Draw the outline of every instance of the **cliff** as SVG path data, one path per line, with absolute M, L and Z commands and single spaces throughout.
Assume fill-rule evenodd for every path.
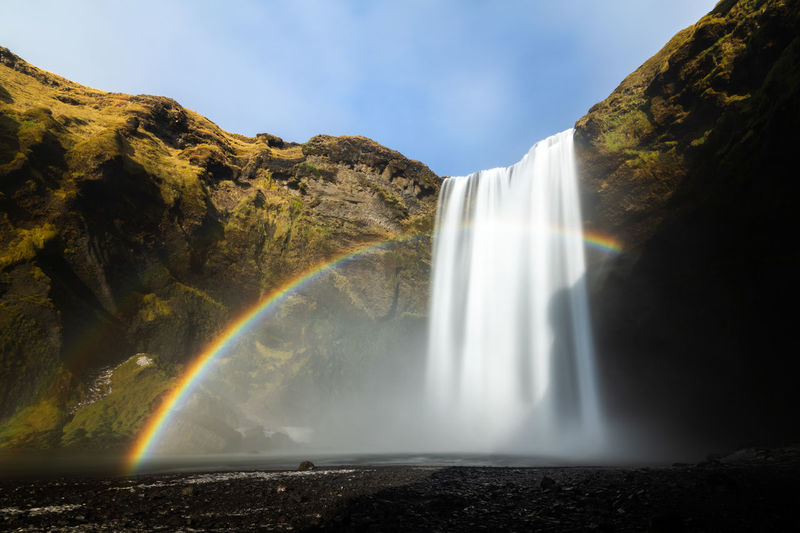
M 189 402 L 197 408 L 175 424 L 204 450 L 231 448 L 235 426 L 285 423 L 279 412 L 300 421 L 376 367 L 397 379 L 410 364 L 397 354 L 425 353 L 408 345 L 424 331 L 431 230 L 439 181 L 424 165 L 361 137 L 315 137 L 304 144 L 287 143 L 269 133 L 250 138 L 227 132 L 168 98 L 108 93 L 84 87 L 34 67 L 0 48 L 0 384 L 0 447 L 74 446 L 107 448 L 128 443 L 186 365 L 231 319 L 298 274 L 375 241 L 395 242 L 328 273 L 330 282 L 298 291 L 247 342 L 248 349 L 227 361 L 216 391 L 202 390 Z M 800 142 L 800 4 L 785 0 L 723 0 L 705 17 L 676 36 L 574 125 L 582 183 L 585 226 L 622 241 L 624 252 L 614 256 L 590 255 L 590 289 L 600 372 L 607 406 L 615 422 L 654 426 L 664 443 L 727 447 L 786 442 L 800 438 L 794 419 L 800 402 L 794 330 L 799 288 L 792 278 L 800 268 L 793 203 L 799 194 L 793 151 Z M 253 421 L 248 404 L 269 408 Z
M 365 138 L 316 136 L 304 144 L 289 143 L 267 133 L 251 138 L 227 132 L 169 98 L 111 93 L 85 87 L 30 65 L 6 49 L 0 48 L 0 393 L 0 445 L 11 448 L 73 445 L 106 447 L 129 442 L 177 374 L 233 318 L 300 273 L 371 242 L 399 240 L 337 270 L 333 293 L 320 295 L 309 289 L 291 303 L 292 317 L 280 322 L 281 330 L 257 339 L 262 363 L 285 381 L 300 375 L 307 381 L 335 366 L 353 369 L 368 349 L 346 334 L 345 321 L 372 324 L 372 342 L 382 343 L 420 325 L 426 309 L 430 239 L 439 179 L 424 165 Z M 290 331 L 291 321 L 309 325 Z
M 795 303 L 800 293 L 793 278 L 800 265 L 793 203 L 799 194 L 794 150 L 800 141 L 800 5 L 796 2 L 776 0 L 724 0 L 694 25 L 677 34 L 661 51 L 626 78 L 607 99 L 593 107 L 576 125 L 576 141 L 583 178 L 587 226 L 616 236 L 625 243 L 625 252 L 610 262 L 594 265 L 593 308 L 600 361 L 611 411 L 668 428 L 668 438 L 692 435 L 706 443 L 730 445 L 796 440 L 800 433 L 793 421 L 800 403 L 794 377 L 800 369 L 794 346 Z

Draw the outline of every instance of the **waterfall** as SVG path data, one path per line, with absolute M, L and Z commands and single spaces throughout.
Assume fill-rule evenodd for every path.
M 586 289 L 582 223 L 573 146 L 573 130 L 567 130 L 535 144 L 521 161 L 510 167 L 480 171 L 468 176 L 446 178 L 440 192 L 434 239 L 427 386 L 428 409 L 435 419 L 442 420 L 440 442 L 449 449 L 490 452 L 558 453 L 599 443 L 602 423 L 595 381 L 593 346 Z

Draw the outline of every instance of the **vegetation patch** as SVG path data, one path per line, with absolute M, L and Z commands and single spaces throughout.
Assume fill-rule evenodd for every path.
M 611 151 L 619 151 L 636 146 L 640 143 L 642 138 L 653 133 L 654 129 L 645 112 L 641 108 L 634 111 L 617 115 L 613 115 L 607 120 L 603 137 L 602 142 L 606 150 Z
M 96 402 L 78 410 L 71 421 L 63 427 L 62 445 L 84 449 L 103 448 L 112 448 L 126 444 L 133 440 L 172 383 L 171 377 L 159 366 L 158 357 L 150 354 L 137 354 L 115 369 L 112 376 L 110 393 Z
M 65 410 L 58 406 L 55 398 L 47 398 L 23 409 L 17 413 L 10 420 L 0 427 L 0 448 L 22 449 L 29 448 L 50 448 L 59 445 L 58 432 L 69 417 Z
M 4 269 L 10 265 L 31 260 L 36 256 L 37 252 L 43 249 L 48 242 L 57 236 L 58 233 L 55 227 L 50 223 L 46 223 L 41 226 L 36 226 L 29 229 L 17 228 L 15 237 L 11 240 L 9 244 L 0 251 L 0 270 Z
M 307 161 L 304 161 L 294 166 L 298 177 L 311 177 L 328 181 L 335 181 L 335 171 L 315 165 Z
M 168 301 L 160 299 L 155 293 L 145 294 L 142 298 L 141 305 L 139 311 L 139 315 L 142 320 L 146 322 L 151 322 L 161 317 L 171 316 L 172 312 L 172 309 Z

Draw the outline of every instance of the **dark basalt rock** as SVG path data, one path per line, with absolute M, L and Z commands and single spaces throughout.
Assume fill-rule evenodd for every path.
M 318 135 L 310 139 L 303 147 L 303 153 L 309 156 L 319 156 L 335 164 L 345 164 L 352 168 L 361 165 L 371 168 L 380 173 L 383 181 L 392 182 L 395 177 L 401 176 L 411 184 L 410 193 L 419 198 L 428 197 L 438 192 L 438 178 L 423 164 L 417 161 L 408 160 L 400 154 L 364 137 L 333 137 L 325 135 Z M 408 191 L 407 184 L 403 182 L 402 186 Z
M 557 488 L 557 482 L 552 478 L 548 476 L 544 476 L 541 480 L 539 485 L 541 489 L 546 490 L 552 490 Z
M 278 136 L 267 133 L 259 133 L 255 137 L 266 142 L 268 146 L 273 147 L 283 148 L 286 143 Z

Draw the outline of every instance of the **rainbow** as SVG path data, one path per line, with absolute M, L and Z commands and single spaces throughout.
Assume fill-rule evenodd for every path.
M 583 230 L 583 240 L 585 245 L 603 252 L 618 253 L 622 251 L 622 244 L 615 239 L 606 235 L 596 232 Z
M 407 240 L 422 237 L 421 233 L 401 237 L 369 242 L 314 267 L 290 279 L 272 291 L 258 303 L 243 313 L 224 330 L 193 361 L 148 421 L 131 449 L 126 461 L 128 473 L 133 473 L 158 440 L 175 408 L 191 391 L 217 356 L 224 352 L 235 340 L 264 318 L 267 313 L 286 299 L 289 295 L 317 279 L 330 270 L 358 257 Z M 613 238 L 594 232 L 584 232 L 582 238 L 586 245 L 603 251 L 615 253 L 621 251 L 621 245 Z M 552 233 L 568 237 L 572 236 L 563 230 L 553 229 Z
M 420 233 L 406 236 L 369 242 L 310 269 L 301 274 L 290 279 L 272 291 L 256 305 L 243 313 L 224 330 L 206 348 L 189 366 L 149 420 L 140 434 L 128 456 L 127 465 L 128 472 L 132 473 L 147 455 L 162 433 L 175 407 L 185 399 L 215 359 L 240 336 L 261 320 L 269 311 L 282 302 L 292 293 L 320 277 L 327 272 L 355 258 L 381 249 L 393 244 L 420 237 Z
M 595 231 L 585 230 L 576 232 L 562 227 L 551 227 L 546 230 L 552 237 L 559 237 L 567 239 L 578 239 L 583 241 L 584 245 L 597 250 L 608 253 L 618 253 L 622 251 L 622 246 L 621 242 L 607 235 Z M 495 223 L 494 226 L 498 228 L 506 228 L 514 230 L 520 229 L 534 232 L 538 231 L 536 226 L 527 221 L 512 220 L 501 223 Z M 464 223 L 459 229 L 464 232 L 472 231 L 473 227 L 473 223 Z

